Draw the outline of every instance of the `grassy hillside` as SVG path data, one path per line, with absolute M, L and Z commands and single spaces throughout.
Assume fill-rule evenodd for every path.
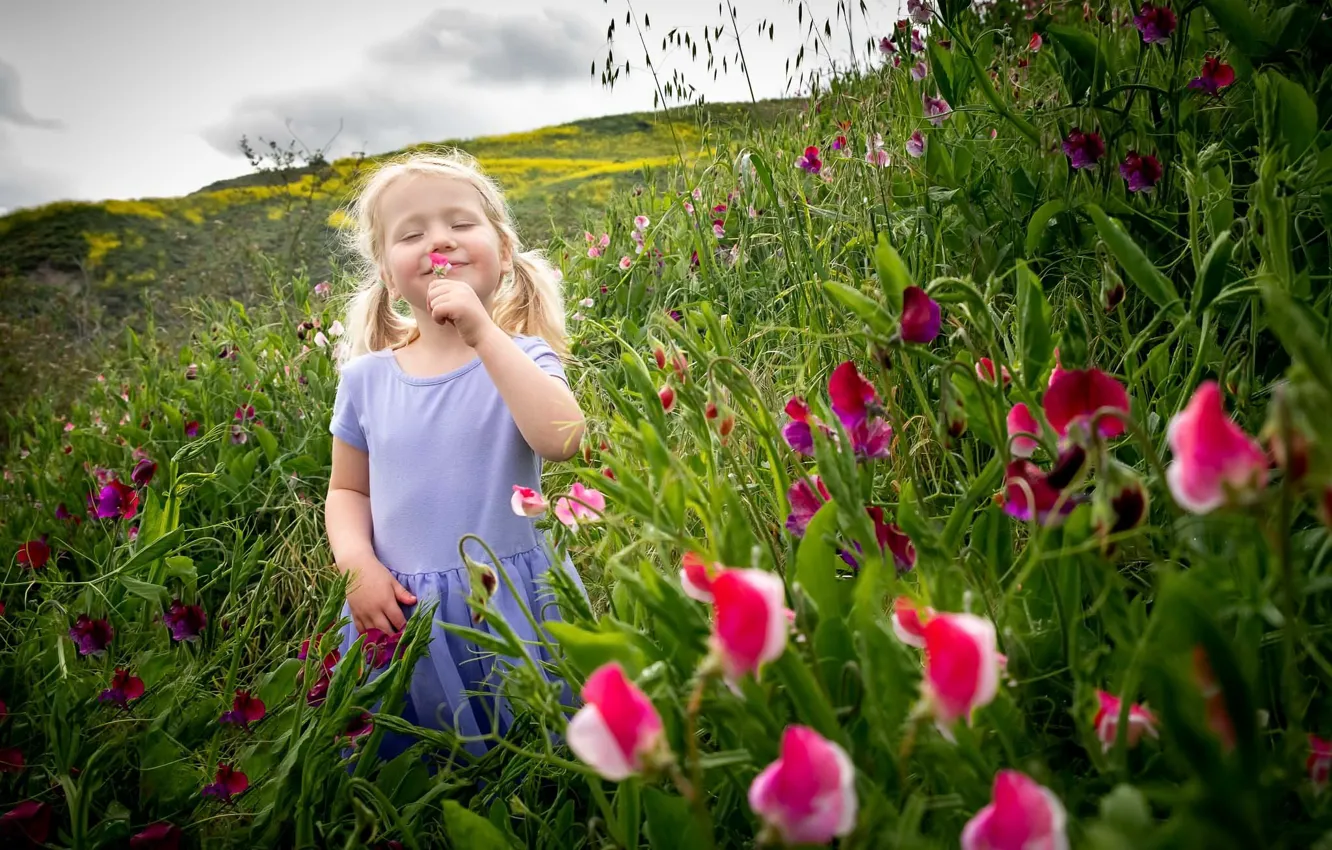
M 59 203 L 18 211 L 0 219 L 0 333 L 9 341 L 0 355 L 0 397 L 15 403 L 37 392 L 68 398 L 100 359 L 100 350 L 119 341 L 125 325 L 143 329 L 150 313 L 174 342 L 186 325 L 181 312 L 201 295 L 232 297 L 246 304 L 269 289 L 268 281 L 300 274 L 314 281 L 336 275 L 339 262 L 335 230 L 344 224 L 340 210 L 358 180 L 380 160 L 401 150 L 370 157 L 282 164 L 261 163 L 254 173 L 212 184 L 182 197 Z M 749 106 L 721 104 L 681 111 L 669 121 L 645 112 L 604 117 L 506 135 L 448 142 L 472 152 L 506 189 L 525 240 L 532 245 L 576 228 L 589 212 L 604 207 L 613 192 L 656 179 L 683 156 L 687 162 L 701 153 L 708 124 L 725 124 L 753 111 Z M 784 102 L 766 102 L 756 110 L 766 121 L 785 108 Z

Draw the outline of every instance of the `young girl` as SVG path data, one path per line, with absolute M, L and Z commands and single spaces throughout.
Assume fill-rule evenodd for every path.
M 538 620 L 559 616 L 537 583 L 551 567 L 550 546 L 531 519 L 510 507 L 515 484 L 539 491 L 542 460 L 565 461 L 578 450 L 584 422 L 557 353 L 566 351 L 562 298 L 557 274 L 538 252 L 522 250 L 498 186 L 464 153 L 415 154 L 383 166 L 368 178 L 354 203 L 353 246 L 364 262 L 366 274 L 349 313 L 350 359 L 343 366 L 330 428 L 334 438 L 326 517 L 327 534 L 339 570 L 349 574 L 342 654 L 368 629 L 397 633 L 419 607 L 436 603 L 435 620 L 478 628 L 466 603 L 470 580 L 459 551 L 460 537 L 474 533 L 490 546 L 522 599 L 517 600 L 501 578 L 490 604 L 526 641 L 537 640 L 518 604 L 524 603 Z M 502 701 L 471 694 L 493 689 L 500 675 L 493 658 L 435 623 L 429 653 L 415 668 L 403 716 L 417 726 L 454 729 L 465 737 L 504 732 L 511 717 Z M 390 759 L 414 740 L 388 734 L 379 754 Z M 490 565 L 484 548 L 468 540 L 467 555 Z M 438 276 L 431 254 L 447 258 L 448 272 Z M 559 565 L 581 589 L 581 581 L 567 560 Z M 484 752 L 485 743 L 473 742 L 468 749 Z M 396 306 L 405 301 L 410 319 Z

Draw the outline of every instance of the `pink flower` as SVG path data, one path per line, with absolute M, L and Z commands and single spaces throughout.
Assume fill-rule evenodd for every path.
M 660 389 L 658 395 L 660 403 L 664 411 L 668 413 L 673 409 L 675 403 L 676 395 L 673 387 L 669 384 L 665 384 Z
M 222 724 L 232 724 L 237 725 L 248 731 L 251 724 L 258 723 L 266 714 L 266 707 L 263 701 L 251 695 L 249 690 L 235 690 L 232 709 L 223 713 L 217 721 Z
M 1120 698 L 1098 689 L 1097 694 L 1099 707 L 1093 721 L 1097 737 L 1102 743 L 1104 750 L 1108 752 L 1117 740 L 1119 718 L 1122 704 Z M 1154 738 L 1159 737 L 1155 725 L 1155 719 L 1151 712 L 1142 705 L 1132 704 L 1129 710 L 1129 728 L 1127 734 L 1127 745 L 1129 749 L 1136 747 L 1143 735 L 1147 734 Z
M 1268 461 L 1260 446 L 1226 416 L 1219 386 L 1215 381 L 1206 381 L 1199 387 L 1184 410 L 1171 419 L 1167 429 L 1167 437 L 1174 459 L 1166 472 L 1167 483 L 1177 502 L 1188 511 L 1200 514 L 1207 513 L 1227 502 L 1231 496 L 1245 496 L 1264 487 L 1268 476 Z
M 176 641 L 194 641 L 199 639 L 207 621 L 207 616 L 200 605 L 185 605 L 178 598 L 171 602 L 167 612 L 163 616 L 163 621 L 170 629 L 172 639 Z
M 1162 44 L 1168 41 L 1177 26 L 1176 14 L 1167 6 L 1157 6 L 1149 2 L 1144 2 L 1138 13 L 1133 16 L 1134 24 L 1141 34 L 1143 42 L 1147 44 Z
M 390 663 L 397 649 L 402 635 L 401 631 L 389 633 L 375 627 L 371 627 L 364 632 L 363 651 L 368 665 L 373 669 L 382 669 Z M 486 568 L 482 575 L 482 583 L 487 584 L 487 578 L 491 581 L 498 581 L 493 570 Z M 489 587 L 490 593 L 493 593 L 493 587 Z
M 815 146 L 808 146 L 800 157 L 797 158 L 796 165 L 800 168 L 812 174 L 816 175 L 820 173 L 823 164 L 819 158 L 819 149 Z
M 786 529 L 797 538 L 803 537 L 809 522 L 824 502 L 831 498 L 828 491 L 818 475 L 811 478 L 803 478 L 793 483 L 788 491 L 787 496 L 791 511 L 786 521 Z
M 998 652 L 995 628 L 989 620 L 967 613 L 938 613 L 928 619 L 923 628 L 925 643 L 925 671 L 922 689 L 941 730 L 946 732 L 959 718 L 969 718 L 974 710 L 991 702 L 997 693 L 1001 657 Z
M 129 845 L 132 850 L 178 850 L 183 836 L 181 829 L 172 823 L 166 822 L 156 822 L 130 838 Z
M 595 259 L 602 256 L 602 249 L 594 245 L 587 248 L 587 256 L 590 258 Z
M 1002 769 L 995 777 L 993 789 L 993 802 L 981 809 L 965 826 L 961 836 L 961 850 L 1067 850 L 1069 845 L 1065 831 L 1066 813 L 1059 799 L 1049 790 L 1020 772 Z
M 907 342 L 925 344 L 933 341 L 941 330 L 941 319 L 940 306 L 922 288 L 912 285 L 905 288 L 903 295 L 903 309 L 901 319 L 901 338 Z
M 785 407 L 785 411 L 791 420 L 782 427 L 782 435 L 784 440 L 792 449 L 805 456 L 814 456 L 814 447 L 811 428 L 811 418 L 807 403 L 801 397 L 791 397 Z M 826 426 L 820 426 L 825 428 L 827 434 Z
M 944 99 L 923 95 L 922 101 L 925 117 L 936 127 L 941 126 L 943 122 L 951 113 L 951 107 Z
M 1022 521 L 1031 521 L 1034 516 L 1041 525 L 1057 525 L 1077 506 L 1079 499 L 1071 496 L 1063 499 L 1059 511 L 1055 514 L 1055 506 L 1061 504 L 1061 495 L 1063 487 L 1051 482 L 1050 477 L 1029 460 L 1019 459 L 1011 462 L 1007 467 L 1004 494 L 1004 509 L 1007 514 Z
M 511 506 L 514 513 L 520 516 L 535 517 L 544 514 L 548 508 L 548 502 L 541 494 L 534 489 L 514 484 L 513 489 L 513 494 L 511 498 Z
M 1023 433 L 1040 434 L 1041 430 L 1039 424 L 1025 403 L 1018 403 L 1012 407 L 1007 417 L 1007 429 L 1009 437 L 1011 454 L 1019 458 L 1029 458 L 1040 444 L 1035 437 L 1019 436 Z
M 1222 62 L 1217 56 L 1207 56 L 1204 60 L 1199 76 L 1192 79 L 1188 84 L 1189 88 L 1201 90 L 1212 96 L 1219 95 L 1220 90 L 1233 84 L 1235 80 L 1235 71 L 1231 66 Z
M 1028 45 L 1029 49 L 1033 52 L 1039 52 L 1043 45 L 1043 37 L 1037 32 L 1033 32 Z
M 626 255 L 620 259 L 619 264 L 620 269 L 627 270 L 632 267 L 632 258 Z
M 644 769 L 651 760 L 651 756 L 663 743 L 663 725 L 659 715 L 649 698 L 635 685 L 629 681 L 618 663 L 611 662 L 597 668 L 587 680 L 581 692 L 584 704 L 569 721 L 566 735 L 568 743 L 575 755 L 607 780 L 620 781 Z
M 233 418 L 238 421 L 242 422 L 254 419 L 256 415 L 256 409 L 251 405 L 238 407 Z
M 33 846 L 45 845 L 49 836 L 52 813 L 50 804 L 33 800 L 29 800 L 19 804 L 0 816 L 0 834 L 13 839 L 24 839 Z
M 927 0 L 907 0 L 906 9 L 909 17 L 915 22 L 921 24 L 928 23 L 934 13 Z
M 110 687 L 102 691 L 98 697 L 98 701 L 114 703 L 123 708 L 127 708 L 129 702 L 140 698 L 145 691 L 144 684 L 140 678 L 129 673 L 125 668 L 115 667 Z
M 845 750 L 808 727 L 790 724 L 783 732 L 780 757 L 758 774 L 750 785 L 748 796 L 751 808 L 781 839 L 784 844 L 828 844 L 834 837 L 847 835 L 855 826 L 858 804 L 855 788 L 855 768 Z
M 910 74 L 913 80 L 918 81 L 922 81 L 928 76 L 929 72 L 928 67 L 924 61 L 919 61 L 910 68 Z
M 1329 776 L 1332 771 L 1332 741 L 1320 738 L 1311 734 L 1309 737 L 1310 753 L 1306 761 L 1306 771 L 1314 787 L 1316 794 L 1321 794 L 1328 784 Z
M 987 357 L 982 357 L 976 364 L 975 369 L 977 376 L 983 381 L 993 384 L 996 382 L 995 365 L 991 359 Z M 1001 367 L 1002 383 L 1004 387 L 1008 387 L 1011 382 L 1011 375 L 1007 367 Z
M 926 140 L 920 130 L 914 130 L 906 144 L 907 153 L 914 158 L 919 158 L 924 155 L 926 147 Z
M 922 649 L 926 646 L 924 626 L 920 615 L 924 614 L 927 620 L 934 615 L 933 609 L 928 607 L 918 609 L 909 597 L 900 596 L 895 600 L 892 621 L 893 631 L 896 637 L 907 645 Z
M 63 430 L 67 433 L 74 431 L 76 427 L 72 421 L 70 422 L 66 422 L 64 426 L 63 425 Z
M 105 485 L 95 497 L 89 494 L 89 510 L 95 517 L 103 519 L 110 518 L 131 519 L 136 515 L 139 502 L 139 494 L 132 488 L 113 478 L 110 482 Z
M 1163 173 L 1159 160 L 1154 156 L 1141 154 L 1135 150 L 1129 150 L 1120 166 L 1120 174 L 1127 182 L 1128 192 L 1152 192 L 1161 178 Z
M 560 522 L 573 529 L 577 529 L 579 521 L 594 522 L 599 520 L 604 512 L 606 505 L 604 495 L 595 489 L 586 487 L 580 482 L 573 482 L 569 496 L 558 498 L 554 511 Z
M 712 582 L 715 615 L 712 645 L 721 662 L 725 676 L 731 683 L 746 675 L 757 675 L 761 665 L 781 656 L 786 647 L 789 624 L 786 616 L 785 587 L 780 575 L 756 569 L 728 569 L 721 572 Z
M 832 150 L 843 151 L 848 145 L 847 136 L 838 134 L 831 145 Z
M 891 164 L 891 157 L 884 148 L 884 143 L 881 134 L 876 133 L 867 139 L 867 144 L 866 161 L 880 168 L 885 167 Z
M 881 401 L 873 385 L 862 377 L 852 361 L 845 361 L 836 368 L 830 377 L 828 388 L 832 408 L 851 438 L 854 453 L 861 458 L 880 458 L 888 456 L 892 429 L 881 416 L 870 416 L 875 410 L 881 410 Z
M 714 599 L 712 587 L 715 579 L 725 568 L 718 562 L 707 563 L 697 553 L 689 552 L 682 557 L 681 574 L 682 588 L 686 595 L 695 600 L 706 603 L 712 603 Z
M 1068 156 L 1072 169 L 1094 169 L 1097 163 L 1106 153 L 1105 145 L 1099 134 L 1092 132 L 1085 132 L 1074 126 L 1062 144 L 1063 151 Z
M 633 221 L 635 231 L 644 231 L 650 224 L 650 218 L 644 215 L 637 215 Z
M 324 348 L 329 345 L 329 340 L 322 330 L 316 333 L 314 340 L 317 347 Z
M 910 41 L 910 46 L 912 53 L 919 53 L 925 51 L 925 45 L 919 29 L 912 29 Z
M 1051 382 L 1042 401 L 1047 420 L 1054 431 L 1061 437 L 1066 436 L 1071 428 L 1077 425 L 1085 426 L 1095 412 L 1103 407 L 1122 411 L 1127 416 L 1129 409 L 1129 399 L 1125 387 L 1111 376 L 1096 369 L 1080 370 L 1061 370 L 1057 378 Z M 1118 436 L 1124 432 L 1124 421 L 1114 414 L 1100 417 L 1097 430 L 1100 435 L 1107 438 Z
M 890 37 L 885 36 L 880 39 L 878 46 L 880 53 L 887 55 L 897 54 L 897 47 Z
M 714 219 L 712 223 L 712 228 L 714 235 L 717 239 L 721 239 L 725 237 L 725 225 L 723 219 Z
M 106 619 L 92 619 L 87 613 L 78 615 L 75 624 L 69 629 L 69 635 L 76 645 L 80 655 L 86 656 L 90 655 L 99 656 L 104 654 L 114 636 L 114 630 Z

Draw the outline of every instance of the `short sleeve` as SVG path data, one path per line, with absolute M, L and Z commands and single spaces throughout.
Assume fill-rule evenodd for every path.
M 332 435 L 363 452 L 368 452 L 368 443 L 358 414 L 355 388 L 357 384 L 345 370 L 337 388 L 332 416 L 329 428 Z
M 568 385 L 569 381 L 560 358 L 547 342 L 539 337 L 526 337 L 521 342 L 521 347 L 545 372 L 561 379 Z

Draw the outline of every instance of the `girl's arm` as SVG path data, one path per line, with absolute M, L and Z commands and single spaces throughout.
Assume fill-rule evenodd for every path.
M 578 451 L 584 432 L 584 417 L 574 395 L 562 380 L 546 372 L 518 346 L 516 342 L 496 325 L 474 348 L 509 409 L 517 426 L 531 448 L 547 461 L 566 461 Z
M 368 454 L 335 437 L 333 441 L 331 474 L 325 508 L 326 529 L 331 549 L 340 572 L 347 572 L 369 562 L 378 563 L 372 544 L 372 526 L 369 493 L 369 471 Z

